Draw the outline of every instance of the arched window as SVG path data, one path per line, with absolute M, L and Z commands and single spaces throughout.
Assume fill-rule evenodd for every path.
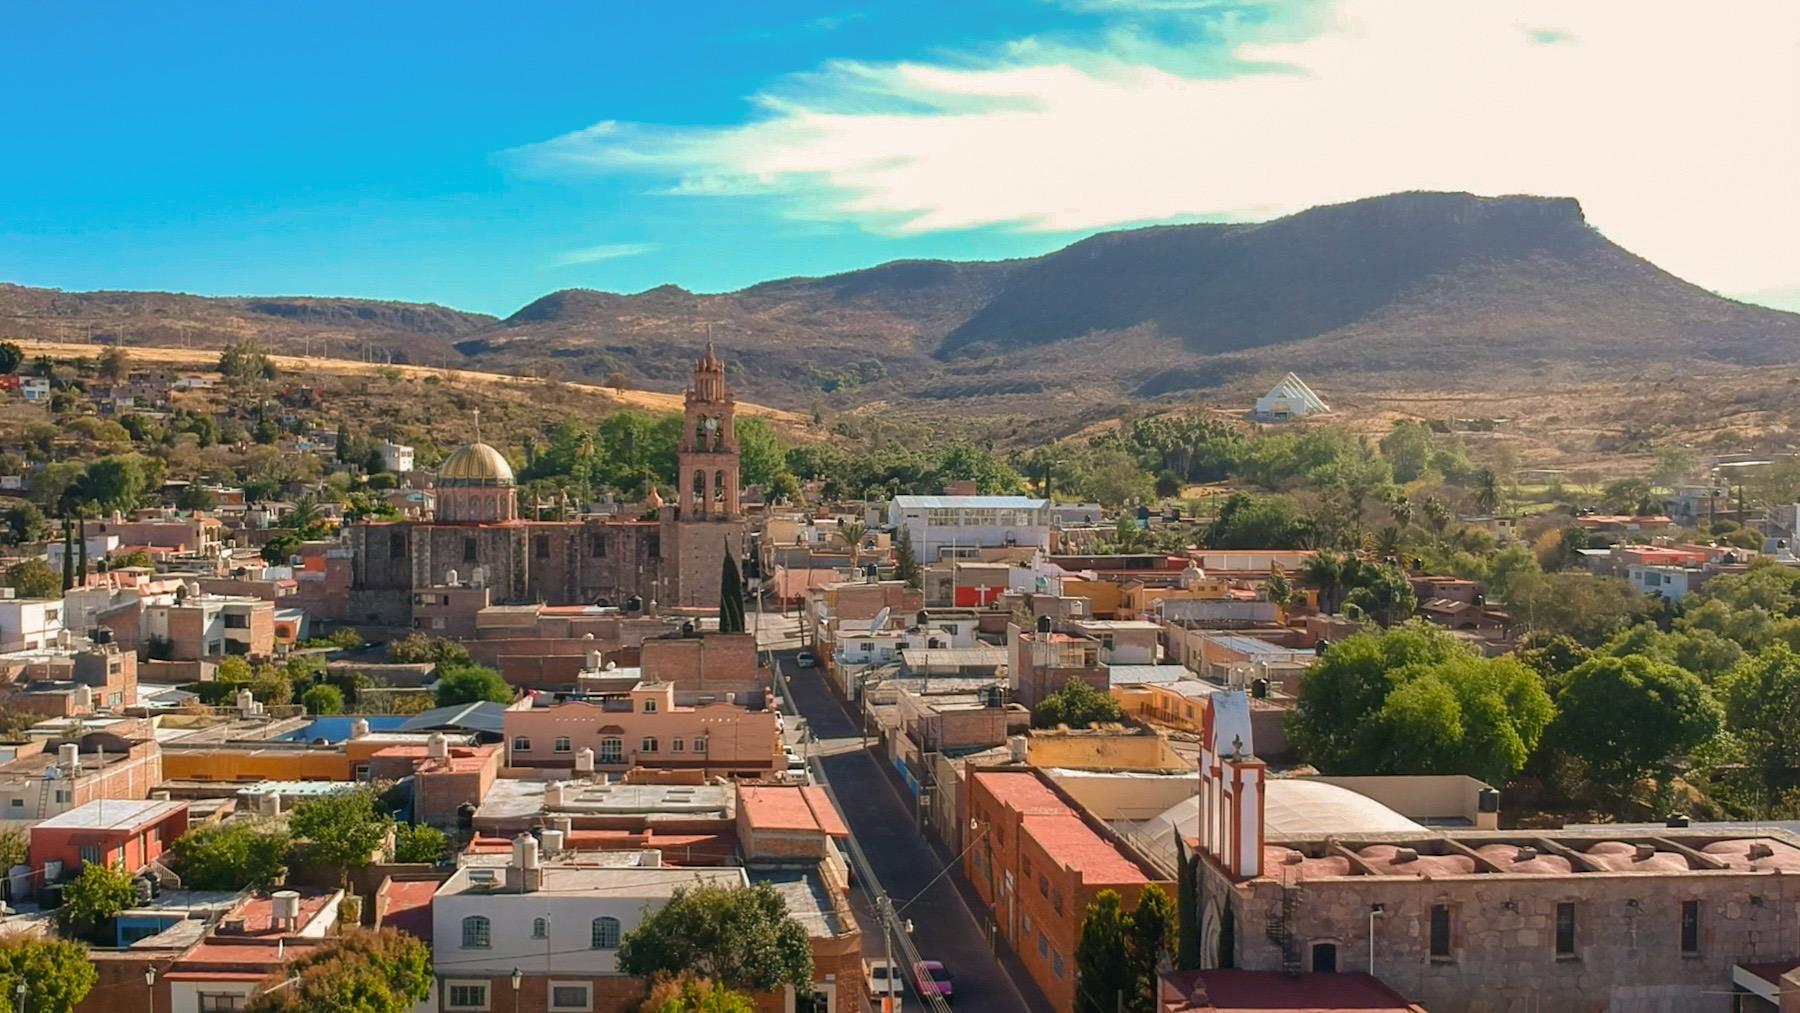
M 464 918 L 462 922 L 462 948 L 490 948 L 490 920 L 484 916 L 470 916 Z
M 618 764 L 623 762 L 623 743 L 622 738 L 609 736 L 601 739 L 596 759 L 600 764 Z
M 691 489 L 691 502 L 698 509 L 703 509 L 706 501 L 706 478 L 704 470 L 695 470 L 693 477 L 693 481 Z
M 719 470 L 714 473 L 714 499 L 722 504 L 725 499 L 725 471 Z
M 547 935 L 547 919 L 542 917 L 533 919 L 532 938 L 537 939 L 544 939 Z
M 621 925 L 618 919 L 608 916 L 593 919 L 591 927 L 591 947 L 595 949 L 615 949 L 619 946 Z

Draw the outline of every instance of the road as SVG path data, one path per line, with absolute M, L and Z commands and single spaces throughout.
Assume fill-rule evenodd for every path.
M 845 820 L 882 886 L 891 893 L 900 915 L 914 922 L 913 940 L 923 958 L 942 960 L 955 979 L 955 1008 L 982 1013 L 1040 1013 L 1050 1007 L 1020 970 L 1017 983 L 989 949 L 984 912 L 972 907 L 955 884 L 953 873 L 944 875 L 945 858 L 929 844 L 915 824 L 912 797 L 871 751 L 861 748 L 859 724 L 826 683 L 818 669 L 795 668 L 791 653 L 776 655 L 788 682 L 791 709 L 798 712 L 810 734 L 805 748 L 816 758 L 844 811 Z M 859 919 L 865 929 L 864 954 L 878 957 L 883 943 L 872 914 L 872 899 L 859 891 L 855 898 Z M 922 1009 L 908 996 L 907 1010 Z

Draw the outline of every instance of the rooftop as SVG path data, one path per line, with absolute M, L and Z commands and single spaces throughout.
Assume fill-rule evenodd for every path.
M 857 929 L 854 924 L 845 926 L 833 906 L 831 898 L 817 870 L 785 867 L 749 868 L 749 879 L 752 884 L 769 884 L 786 902 L 787 913 L 804 925 L 810 938 L 835 938 Z
M 90 802 L 36 824 L 35 829 L 104 830 L 130 830 L 156 822 L 187 809 L 186 801 L 131 800 L 101 799 Z
M 564 786 L 564 804 L 556 808 L 557 812 L 570 814 L 619 815 L 636 814 L 690 816 L 698 814 L 722 816 L 730 812 L 731 800 L 726 787 L 714 784 L 690 785 L 631 785 L 608 783 L 569 781 Z M 477 813 L 477 818 L 489 820 L 531 816 L 545 811 L 544 800 L 546 781 L 498 777 L 492 784 Z
M 1001 804 L 1021 813 L 1023 826 L 1054 861 L 1068 868 L 1079 870 L 1084 880 L 1091 883 L 1144 883 L 1148 878 L 1139 866 L 1093 829 L 1033 771 L 982 771 L 973 775 Z
M 540 894 L 566 894 L 599 893 L 646 898 L 667 898 L 678 888 L 708 885 L 731 887 L 748 885 L 746 873 L 740 868 L 680 866 L 598 865 L 585 862 L 581 864 L 544 864 Z M 435 896 L 494 893 L 504 892 L 504 875 L 498 875 L 494 883 L 472 882 L 470 873 L 484 866 L 465 865 L 440 887 Z
M 739 803 L 750 826 L 756 830 L 784 830 L 817 831 L 833 837 L 849 837 L 848 830 L 822 788 L 814 786 L 798 787 L 769 785 L 765 786 L 744 785 L 739 788 Z
M 1049 505 L 1049 500 L 1015 496 L 907 496 L 895 496 L 891 502 L 903 509 L 1046 509 Z
M 1259 638 L 1233 633 L 1206 633 L 1202 636 L 1225 648 L 1242 654 L 1278 655 L 1283 656 L 1314 653 L 1309 649 L 1284 647 Z
M 444 727 L 458 728 L 498 735 L 503 733 L 504 704 L 488 701 L 481 701 L 431 709 L 419 713 L 398 726 L 397 731 L 406 732 L 428 731 Z
M 1191 681 L 1195 679 L 1194 673 L 1181 665 L 1155 664 L 1151 665 L 1108 665 L 1108 678 L 1111 685 L 1171 684 L 1182 681 Z

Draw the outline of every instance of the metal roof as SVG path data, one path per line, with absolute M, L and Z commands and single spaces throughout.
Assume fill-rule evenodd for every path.
M 1181 665 L 1110 665 L 1108 669 L 1109 684 L 1114 685 L 1147 684 L 1165 684 L 1193 678 L 1193 673 Z
M 903 509 L 909 508 L 928 509 L 956 509 L 960 508 L 979 509 L 1048 509 L 1049 500 L 1015 496 L 895 496 L 892 502 Z
M 116 800 L 105 799 L 93 801 L 38 823 L 33 829 L 128 829 L 158 821 L 173 813 L 187 809 L 186 801 L 166 800 Z
M 1287 655 L 1308 655 L 1313 653 L 1310 649 L 1284 647 L 1261 639 L 1240 634 L 1222 633 L 1204 633 L 1204 637 L 1221 646 L 1231 650 L 1246 654 Z
M 449 727 L 499 735 L 503 733 L 503 717 L 506 705 L 490 701 L 480 701 L 431 709 L 418 714 L 399 726 L 396 730 L 404 732 L 428 731 L 439 728 Z

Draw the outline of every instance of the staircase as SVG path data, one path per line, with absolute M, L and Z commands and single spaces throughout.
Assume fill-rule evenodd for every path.
M 1301 888 L 1293 885 L 1283 885 L 1281 898 L 1278 904 L 1270 909 L 1266 918 L 1266 937 L 1281 950 L 1281 973 L 1291 976 L 1301 974 L 1303 967 L 1299 943 L 1292 927 L 1293 920 L 1301 899 Z

